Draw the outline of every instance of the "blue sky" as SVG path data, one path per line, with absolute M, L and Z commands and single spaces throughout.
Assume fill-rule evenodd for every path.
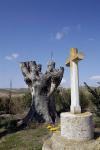
M 69 69 L 65 65 L 66 58 L 69 56 L 69 52 L 71 47 L 76 47 L 84 53 L 85 57 L 83 61 L 79 62 L 79 67 L 80 83 L 81 85 L 85 81 L 90 85 L 96 85 L 96 81 L 100 81 L 100 68 L 99 70 L 100 62 L 100 4 L 100 0 L 0 0 L 0 88 L 4 88 L 9 87 L 10 78 L 13 83 L 13 87 L 17 87 L 17 88 L 26 86 L 23 79 L 19 65 L 19 62 L 22 61 L 35 60 L 43 65 L 43 73 L 46 69 L 47 62 L 50 58 L 51 50 L 53 53 L 53 57 L 56 62 L 58 68 L 60 65 L 65 67 L 65 71 L 62 85 L 63 84 L 67 88 L 70 84 L 70 76 Z

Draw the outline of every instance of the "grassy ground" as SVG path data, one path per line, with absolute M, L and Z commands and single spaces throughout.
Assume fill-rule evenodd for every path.
M 44 141 L 49 137 L 51 136 L 51 135 L 50 131 L 47 130 L 47 126 L 48 125 L 44 124 L 39 125 L 35 123 L 31 123 L 29 127 L 28 129 L 27 127 L 27 129 L 16 132 L 14 132 L 14 130 L 16 127 L 16 120 L 14 120 L 15 118 L 1 116 L 0 119 L 0 150 L 42 150 L 42 146 Z M 94 122 L 96 129 L 97 127 L 97 133 L 95 134 L 98 134 L 98 132 L 100 137 L 100 117 L 93 117 Z
M 9 122 L 7 119 L 1 119 L 0 126 L 1 124 L 0 133 L 0 150 L 42 150 L 42 146 L 44 141 L 49 137 L 51 136 L 50 130 L 49 132 L 47 129 L 47 125 L 45 124 L 38 125 L 33 123 L 30 125 L 30 127 L 24 130 L 18 131 L 19 132 L 14 132 L 13 127 L 14 127 L 15 123 L 14 119 L 13 122 L 11 121 L 9 125 Z M 97 134 L 99 130 L 99 136 L 100 134 L 100 118 L 96 117 L 94 117 L 94 122 L 96 125 L 97 130 L 98 128 L 97 132 Z M 9 130 L 9 126 L 10 124 L 10 126 L 12 130 Z M 9 131 L 11 132 L 8 132 Z
M 42 145 L 45 140 L 46 139 L 47 139 L 49 134 L 47 128 L 46 130 L 46 125 L 41 125 L 43 126 L 38 126 L 38 128 L 34 129 L 28 129 L 16 132 L 16 133 L 9 134 L 1 138 L 0 143 L 0 150 L 40 150 L 42 149 Z

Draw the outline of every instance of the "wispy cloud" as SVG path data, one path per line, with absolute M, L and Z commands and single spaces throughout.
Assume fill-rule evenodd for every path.
M 60 40 L 67 36 L 70 30 L 70 28 L 68 27 L 64 27 L 60 30 L 62 31 L 58 31 L 55 36 L 56 41 L 57 40 Z
M 65 33 L 63 32 L 57 32 L 56 35 L 55 39 L 56 38 L 58 40 L 60 40 L 64 38 L 65 37 Z
M 54 35 L 52 39 L 56 38 L 54 39 L 58 40 L 61 40 L 66 37 L 67 37 L 69 33 L 75 31 L 76 29 L 78 33 L 79 32 L 81 31 L 81 24 L 79 24 L 72 26 L 68 27 L 68 26 L 63 27 L 60 31 L 56 32 L 55 37 Z M 92 39 L 91 37 L 90 41 Z
M 10 56 L 5 56 L 5 59 L 8 60 L 12 60 L 12 57 Z
M 92 38 L 87 39 L 90 41 L 94 41 L 96 39 Z
M 14 53 L 13 52 L 12 57 L 16 59 L 19 55 L 20 54 Z
M 6 56 L 5 55 L 5 59 L 10 61 L 11 60 L 17 59 L 19 55 L 20 54 L 14 53 L 10 54 L 12 55 Z
M 100 80 L 100 75 L 93 75 L 95 76 L 91 76 L 90 79 L 91 80 Z

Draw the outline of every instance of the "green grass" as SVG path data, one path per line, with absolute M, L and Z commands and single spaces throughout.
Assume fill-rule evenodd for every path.
M 2 138 L 0 142 L 0 150 L 42 150 L 42 146 L 44 141 L 47 139 L 48 135 L 49 135 L 48 130 L 47 130 L 45 125 L 41 126 L 41 127 L 39 126 L 38 128 L 34 129 L 28 129 L 16 132 L 17 133 L 10 134 Z
M 0 139 L 0 150 L 42 150 L 42 146 L 44 141 L 49 137 L 50 137 L 52 133 L 51 133 L 47 130 L 47 126 L 46 124 L 42 125 L 38 125 L 38 124 L 33 123 L 31 124 L 30 124 L 29 128 L 24 130 L 19 131 L 14 133 L 9 134 L 5 136 Z M 99 122 L 100 124 L 100 118 L 96 117 L 94 117 L 94 121 L 95 123 Z M 0 132 L 1 132 L 5 131 L 5 128 L 0 128 Z M 100 126 L 98 126 L 99 127 L 100 129 Z

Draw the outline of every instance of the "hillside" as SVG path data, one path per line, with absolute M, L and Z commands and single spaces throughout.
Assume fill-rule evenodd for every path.
M 12 96 L 18 96 L 16 97 L 21 96 L 27 92 L 29 90 L 26 88 L 21 88 L 17 89 L 17 88 L 12 89 L 7 88 L 3 89 L 0 89 L 0 97 L 8 97 L 11 92 Z

